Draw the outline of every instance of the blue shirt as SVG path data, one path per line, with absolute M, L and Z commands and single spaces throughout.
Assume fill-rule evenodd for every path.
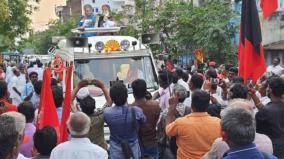
M 265 159 L 265 158 L 262 152 L 261 152 L 257 149 L 255 144 L 250 144 L 248 145 L 242 146 L 237 148 L 233 148 L 229 150 L 223 155 L 223 159 Z M 268 158 L 269 159 L 277 159 L 276 157 L 267 154 Z
M 139 157 L 141 153 L 138 140 L 138 135 L 137 131 L 133 125 L 132 114 L 132 110 L 130 109 L 134 109 L 135 115 L 137 122 L 138 126 L 146 122 L 146 118 L 143 113 L 142 109 L 137 107 L 117 106 L 113 106 L 115 107 L 109 107 L 105 109 L 104 114 L 104 120 L 107 124 L 109 126 L 110 132 L 110 158 L 124 158 L 121 148 L 121 142 L 123 139 L 127 139 L 135 156 L 135 158 L 139 158 Z
M 32 83 L 31 82 L 27 82 L 29 83 L 26 83 L 21 91 L 21 97 L 23 101 L 31 92 L 34 92 L 34 87 Z
M 82 16 L 79 18 L 78 27 L 91 28 L 93 28 L 96 22 L 96 16 L 92 14 L 91 16 Z M 89 37 L 96 36 L 96 33 L 85 33 L 81 34 L 81 37 Z
M 40 95 L 39 95 L 34 92 L 32 98 L 31 97 L 31 102 L 32 102 L 35 109 L 38 109 L 40 104 Z
M 63 110 L 62 106 L 56 108 L 58 119 L 60 125 L 61 123 L 61 122 Z M 71 113 L 70 112 L 70 114 L 71 114 Z

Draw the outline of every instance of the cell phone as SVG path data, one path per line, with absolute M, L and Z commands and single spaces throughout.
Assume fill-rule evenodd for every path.
M 219 79 L 217 78 L 211 78 L 210 81 L 212 85 L 218 85 L 219 83 Z

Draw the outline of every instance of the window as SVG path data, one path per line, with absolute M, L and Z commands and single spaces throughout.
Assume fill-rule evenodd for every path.
M 278 5 L 280 10 L 281 9 L 284 8 L 284 0 L 279 0 L 278 4 L 279 3 Z
M 281 15 L 280 20 L 280 21 L 284 21 L 284 15 Z
M 74 81 L 75 86 L 81 79 L 93 79 L 95 78 L 101 80 L 109 87 L 109 82 L 118 79 L 125 81 L 124 82 L 127 86 L 131 84 L 132 81 L 139 78 L 145 80 L 147 84 L 148 88 L 154 88 L 157 84 L 157 79 L 154 73 L 155 71 L 151 61 L 150 57 L 146 56 L 147 57 L 129 57 L 115 58 L 109 59 L 111 58 L 99 59 L 77 60 L 75 62 L 76 67 L 74 73 L 74 77 L 75 83 Z

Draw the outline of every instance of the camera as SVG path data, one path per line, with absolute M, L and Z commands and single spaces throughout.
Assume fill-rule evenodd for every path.
M 218 85 L 219 83 L 219 79 L 217 78 L 211 78 L 210 82 L 211 82 L 212 85 Z

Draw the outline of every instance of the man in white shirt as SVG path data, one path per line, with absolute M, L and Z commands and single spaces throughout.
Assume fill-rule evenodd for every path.
M 21 86 L 19 79 L 20 74 L 19 70 L 15 68 L 14 70 L 13 68 L 13 75 L 10 80 L 10 82 L 8 86 L 9 87 L 10 97 L 12 101 L 12 105 L 13 104 L 17 106 L 22 102 L 21 95 L 20 91 L 22 90 L 19 89 Z
M 220 96 L 221 98 L 222 94 L 222 88 L 218 86 L 219 82 L 217 71 L 213 68 L 211 68 L 205 73 L 205 77 L 206 79 L 203 84 L 202 89 L 203 90 L 207 91 L 210 90 L 210 85 L 211 87 L 212 83 L 215 85 L 217 85 L 217 87 L 214 94 L 216 94 L 216 96 Z
M 172 81 L 172 75 L 165 71 L 159 73 L 159 78 L 158 76 L 159 80 L 160 88 L 158 92 L 159 92 L 159 104 L 162 111 L 168 110 L 167 109 L 169 105 L 168 101 L 171 95 L 172 91 L 171 85 Z
M 190 91 L 188 83 L 184 81 L 182 77 L 183 77 L 183 74 L 185 74 L 181 69 L 177 69 L 176 71 L 177 77 L 178 79 L 177 84 L 182 85 L 186 90 L 187 91 L 189 92 Z
M 67 122 L 68 129 L 70 133 L 71 137 L 71 140 L 60 144 L 55 147 L 52 151 L 51 154 L 50 159 L 108 159 L 108 155 L 106 151 L 102 148 L 92 143 L 91 142 L 87 137 L 87 135 L 89 131 L 91 122 L 89 117 L 85 114 L 81 112 L 78 112 L 71 115 Z
M 272 65 L 268 66 L 267 71 L 267 72 L 271 72 L 277 75 L 281 75 L 283 72 L 284 68 L 281 66 L 280 65 L 280 59 L 281 58 L 277 57 L 273 59 Z
M 184 99 L 186 100 L 182 103 L 186 106 L 191 108 L 191 93 L 195 91 L 196 90 L 197 90 L 201 89 L 204 82 L 204 80 L 202 76 L 198 74 L 196 74 L 192 75 L 192 76 L 189 83 L 190 92 L 190 96 L 188 98 Z
M 27 83 L 27 76 L 25 66 L 24 64 L 20 64 L 19 68 L 20 74 L 19 78 L 18 76 L 18 81 L 19 87 L 16 88 L 20 91 L 21 91 L 26 83 Z
M 26 82 L 27 78 L 27 74 L 26 69 L 24 64 L 20 64 L 18 68 L 19 68 L 20 74 L 20 79 L 22 84 L 24 85 Z
M 43 80 L 43 71 L 44 73 L 43 65 L 39 60 L 37 63 L 38 68 L 37 69 L 38 76 L 38 80 Z
M 6 69 L 6 79 L 5 79 L 8 84 L 9 84 L 10 80 L 10 79 L 13 75 L 13 68 L 15 68 L 15 62 L 12 61 L 10 64 L 9 63 Z

